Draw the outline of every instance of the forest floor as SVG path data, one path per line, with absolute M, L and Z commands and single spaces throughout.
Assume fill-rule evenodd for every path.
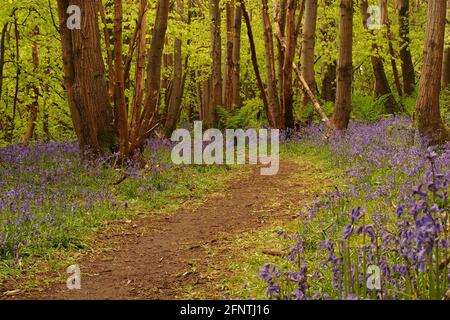
M 236 279 L 236 270 L 245 270 L 245 276 L 257 281 L 258 276 L 259 260 L 270 259 L 264 252 L 273 246 L 277 228 L 298 219 L 297 212 L 312 201 L 313 197 L 333 183 L 329 173 L 310 159 L 281 159 L 279 174 L 272 176 L 261 176 L 259 167 L 254 166 L 246 173 L 227 183 L 222 191 L 210 194 L 201 204 L 185 205 L 171 213 L 143 217 L 109 223 L 107 228 L 97 233 L 93 239 L 89 250 L 85 250 L 75 259 L 81 270 L 81 290 L 68 290 L 66 286 L 67 273 L 64 268 L 37 276 L 45 278 L 39 287 L 15 290 L 24 286 L 21 280 L 10 281 L 2 285 L 3 298 L 12 299 L 172 299 L 195 298 L 220 299 L 227 298 L 250 298 L 251 291 L 243 278 Z M 259 255 L 258 265 L 249 265 L 251 255 Z M 271 234 L 271 240 L 261 234 Z

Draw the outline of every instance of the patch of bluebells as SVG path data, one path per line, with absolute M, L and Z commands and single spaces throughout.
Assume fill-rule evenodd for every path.
M 301 214 L 302 225 L 294 237 L 280 232 L 291 247 L 282 268 L 265 263 L 259 275 L 268 283 L 267 290 L 271 298 L 290 299 L 442 299 L 450 288 L 450 247 L 449 205 L 448 196 L 450 180 L 450 144 L 438 148 L 427 148 L 425 143 L 417 139 L 409 120 L 401 117 L 394 117 L 373 123 L 352 122 L 347 132 L 324 139 L 324 127 L 314 125 L 297 132 L 290 143 L 313 144 L 316 150 L 327 149 L 333 156 L 335 163 L 344 173 L 346 189 L 342 190 L 337 189 L 319 198 Z M 369 266 L 376 266 L 380 269 L 381 286 L 375 288 L 367 285 L 370 280 Z M 308 274 L 292 278 L 285 276 L 293 272 L 299 274 L 299 260 Z M 277 274 L 272 271 L 270 281 L 265 270 L 277 270 Z M 305 250 L 304 242 L 315 244 Z M 299 278 L 305 283 L 298 285 Z M 272 288 L 277 288 L 277 296 Z M 300 288 L 301 292 L 293 293 Z
M 25 254 L 30 254 L 29 248 L 69 246 L 78 242 L 73 235 L 79 225 L 90 226 L 97 221 L 100 214 L 113 219 L 120 209 L 127 208 L 126 191 L 133 188 L 135 197 L 147 197 L 151 194 L 171 187 L 171 175 L 165 174 L 170 168 L 170 162 L 166 159 L 171 141 L 159 139 L 147 140 L 144 150 L 146 166 L 142 167 L 142 161 L 130 160 L 118 167 L 118 159 L 116 154 L 89 161 L 82 161 L 77 143 L 39 143 L 27 148 L 17 143 L 0 149 L 0 261 L 15 264 Z M 126 174 L 128 178 L 115 187 L 114 183 Z

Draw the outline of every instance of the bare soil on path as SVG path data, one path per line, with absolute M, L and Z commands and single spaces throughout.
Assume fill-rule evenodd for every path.
M 205 281 L 214 281 L 220 283 L 221 279 L 203 279 L 190 271 L 193 264 L 198 265 L 207 264 L 207 259 L 222 259 L 225 265 L 228 257 L 215 256 L 210 258 L 203 246 L 220 245 L 220 233 L 234 234 L 262 228 L 276 221 L 281 222 L 290 220 L 299 208 L 311 202 L 318 184 L 324 183 L 314 177 L 314 166 L 305 162 L 281 161 L 278 174 L 273 176 L 262 176 L 258 167 L 252 168 L 251 174 L 229 183 L 223 192 L 209 196 L 204 203 L 194 208 L 182 208 L 170 215 L 145 217 L 134 221 L 122 222 L 115 232 L 110 230 L 98 233 L 93 241 L 92 246 L 99 249 L 83 253 L 78 260 L 81 271 L 81 290 L 68 290 L 66 284 L 67 274 L 63 270 L 48 276 L 53 279 L 48 286 L 37 291 L 22 292 L 15 296 L 7 296 L 8 299 L 179 299 L 179 289 L 187 285 L 211 287 Z M 212 292 L 211 297 L 221 298 L 220 292 Z

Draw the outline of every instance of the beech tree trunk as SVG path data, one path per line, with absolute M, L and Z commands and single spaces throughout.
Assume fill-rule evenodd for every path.
M 151 44 L 148 56 L 147 75 L 147 96 L 145 101 L 143 118 L 141 122 L 141 132 L 140 136 L 146 135 L 146 131 L 150 128 L 152 119 L 157 112 L 161 83 L 161 75 L 163 52 L 168 21 L 169 8 L 170 0 L 161 0 L 158 2 L 155 23 L 153 30 Z
M 416 105 L 417 120 L 417 124 L 420 135 L 428 140 L 429 143 L 434 144 L 442 143 L 449 140 L 449 131 L 442 121 L 440 113 L 439 98 L 441 83 L 441 72 L 443 57 L 446 19 L 446 0 L 437 0 L 433 1 L 428 1 L 428 7 L 426 33 L 425 39 L 423 64 L 421 74 L 418 97 Z
M 282 120 L 282 116 L 280 108 L 280 101 L 277 92 L 277 86 L 274 55 L 273 35 L 272 26 L 268 10 L 268 5 L 267 0 L 262 0 L 262 18 L 264 30 L 265 58 L 266 63 L 267 85 L 268 107 L 268 114 L 269 122 L 272 123 L 274 128 L 283 129 L 285 126 Z
M 377 44 L 373 42 L 372 46 L 372 50 L 371 61 L 375 78 L 375 83 L 374 90 L 376 98 L 385 97 L 384 101 L 384 105 L 385 111 L 392 114 L 398 112 L 397 103 L 393 95 L 385 72 L 383 60 L 380 56 L 379 48 Z M 368 29 L 367 23 L 369 18 L 368 8 L 368 4 L 367 0 L 361 0 L 361 9 L 362 21 L 363 25 L 366 30 Z M 374 35 L 373 30 L 369 30 L 370 34 Z
M 94 151 L 102 153 L 110 151 L 115 141 L 112 109 L 109 101 L 107 84 L 100 43 L 100 39 L 97 10 L 97 4 L 93 1 L 71 0 L 57 0 L 63 56 L 63 61 L 65 76 L 65 84 L 74 127 L 78 137 L 80 147 L 83 152 L 90 148 Z M 68 16 L 66 10 L 70 4 L 79 6 L 82 14 L 81 29 L 69 30 L 66 25 Z
M 179 37 L 174 40 L 174 61 L 172 87 L 170 98 L 168 106 L 168 111 L 165 126 L 166 135 L 169 136 L 173 131 L 176 127 L 181 106 L 183 89 L 184 85 L 183 76 L 182 45 L 182 41 Z M 184 7 L 183 0 L 177 0 L 177 12 L 179 16 L 179 20 L 181 21 L 184 14 Z
M 234 68 L 233 63 L 234 30 L 234 25 L 235 5 L 234 0 L 229 0 L 231 1 L 226 2 L 225 9 L 226 7 L 226 36 L 225 59 L 225 63 L 223 83 L 223 103 L 226 108 L 231 109 L 232 105 L 232 93 L 233 71 Z
M 400 53 L 401 65 L 403 81 L 403 88 L 404 92 L 407 96 L 411 96 L 414 92 L 415 84 L 415 73 L 410 50 L 410 38 L 409 34 L 410 30 L 409 15 L 409 0 L 397 0 L 397 4 L 399 12 L 399 23 L 400 45 Z
M 3 89 L 3 75 L 5 60 L 5 40 L 8 28 L 8 23 L 5 23 L 2 29 L 1 35 L 0 38 L 0 100 L 1 100 Z
M 447 45 L 444 50 L 443 67 L 441 81 L 442 88 L 445 89 L 450 85 L 450 44 L 447 44 Z M 447 0 L 447 24 L 450 20 L 450 0 Z M 449 32 L 447 28 L 447 33 Z
M 287 4 L 285 40 L 286 46 L 284 52 L 285 53 L 281 84 L 281 93 L 282 119 L 285 128 L 294 128 L 293 103 L 293 87 L 292 83 L 293 73 L 293 66 L 297 42 L 296 31 L 295 15 L 297 7 L 297 2 L 294 0 L 289 0 Z
M 140 23 L 137 27 L 137 37 L 136 60 L 135 89 L 132 102 L 131 111 L 131 116 L 129 138 L 131 141 L 138 135 L 140 117 L 143 104 L 145 83 L 145 65 L 146 43 L 147 8 L 148 4 L 148 0 L 140 0 L 139 5 L 139 19 Z
M 128 154 L 128 143 L 129 139 L 128 132 L 128 114 L 125 96 L 124 69 L 122 55 L 122 27 L 123 15 L 122 0 L 114 0 L 114 7 L 115 16 L 114 21 L 114 34 L 115 38 L 114 45 L 114 58 L 115 70 L 114 103 L 116 112 L 117 126 L 119 137 L 119 150 L 120 154 L 124 155 Z
M 335 102 L 336 92 L 336 72 L 337 62 L 335 58 L 331 62 L 329 61 L 325 62 L 322 66 L 322 89 L 321 96 L 323 100 L 331 102 Z M 335 43 L 337 33 L 335 20 L 331 18 L 322 25 L 320 29 L 323 37 L 323 40 L 329 43 Z M 324 3 L 325 6 L 330 6 L 333 2 L 330 0 L 326 0 Z
M 306 0 L 305 9 L 305 21 L 303 33 L 303 40 L 301 58 L 301 71 L 303 76 L 312 92 L 316 92 L 316 87 L 314 67 L 314 58 L 315 38 L 317 15 L 317 0 Z M 311 102 L 311 101 L 307 94 L 304 94 L 303 99 L 303 104 L 305 105 Z
M 393 46 L 392 41 L 392 35 L 388 13 L 388 7 L 387 0 L 381 0 L 381 11 L 383 24 L 386 26 L 386 35 L 388 43 L 388 46 L 391 58 L 391 64 L 396 88 L 399 96 L 403 96 L 403 92 L 399 75 L 397 67 L 396 57 L 396 53 Z
M 339 42 L 339 55 L 337 71 L 337 86 L 335 106 L 332 121 L 333 126 L 337 130 L 343 130 L 347 128 L 349 123 L 352 106 L 351 88 L 352 86 L 352 51 L 353 39 L 352 35 L 353 21 L 353 0 L 340 0 L 340 20 L 339 33 L 340 37 Z
M 245 5 L 244 0 L 239 0 L 241 7 L 243 17 L 246 25 L 249 42 L 252 63 L 258 87 L 260 92 L 260 96 L 263 103 L 264 110 L 267 116 L 269 123 L 270 127 L 275 127 L 276 123 L 273 122 L 274 119 L 270 116 L 268 97 L 261 77 L 259 68 L 258 63 L 255 43 L 252 29 L 251 20 L 249 14 L 246 9 Z
M 231 104 L 232 108 L 241 107 L 240 86 L 240 61 L 241 39 L 242 13 L 241 5 L 237 4 L 235 8 L 235 12 L 233 30 L 233 43 L 232 62 L 233 66 L 232 75 L 232 97 Z
M 38 85 L 34 84 L 32 88 L 33 94 L 33 100 L 30 109 L 30 117 L 28 127 L 24 135 L 23 140 L 23 145 L 27 147 L 33 135 L 35 128 L 38 114 L 39 100 L 39 89 Z M 32 60 L 35 73 L 39 67 L 39 49 L 37 39 L 36 39 L 39 34 L 39 28 L 36 26 L 33 31 L 33 37 L 34 39 L 32 47 Z
M 206 126 L 211 128 L 216 126 L 218 118 L 217 108 L 223 105 L 222 87 L 223 83 L 222 72 L 222 57 L 221 34 L 221 21 L 220 0 L 209 0 L 209 7 L 211 24 L 210 28 L 211 36 L 211 56 L 212 60 L 210 81 L 211 83 L 210 88 L 211 100 L 205 114 Z

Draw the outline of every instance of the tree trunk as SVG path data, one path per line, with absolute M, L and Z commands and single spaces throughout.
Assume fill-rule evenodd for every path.
M 443 57 L 446 17 L 446 0 L 436 0 L 434 1 L 428 1 L 428 7 L 426 33 L 425 39 L 423 64 L 421 74 L 418 97 L 416 105 L 417 121 L 418 129 L 421 136 L 427 138 L 431 144 L 435 144 L 442 143 L 449 140 L 449 131 L 444 124 L 440 114 L 439 99 L 441 84 L 441 72 Z
M 35 129 L 38 112 L 39 102 L 39 89 L 38 85 L 34 84 L 32 89 L 33 93 L 33 99 L 30 110 L 30 117 L 28 127 L 24 135 L 23 140 L 23 145 L 27 147 L 33 135 Z M 37 39 L 38 34 L 39 36 L 39 29 L 37 25 L 33 31 L 33 38 L 34 38 L 32 46 L 32 60 L 35 74 L 38 70 L 39 66 L 39 49 Z
M 293 70 L 293 65 L 295 56 L 295 52 L 297 43 L 296 32 L 295 15 L 297 7 L 297 2 L 294 0 L 289 0 L 286 8 L 287 12 L 286 17 L 286 21 L 285 42 L 286 46 L 284 52 L 285 56 L 284 61 L 281 84 L 281 92 L 282 102 L 281 100 L 283 122 L 286 128 L 294 128 L 293 103 L 293 90 L 292 86 Z
M 387 0 L 381 0 L 381 6 L 382 20 L 384 24 L 386 27 L 386 35 L 388 42 L 388 46 L 391 58 L 391 64 L 394 78 L 397 91 L 399 95 L 399 96 L 403 96 L 403 92 L 397 67 L 396 57 L 396 53 L 393 46 L 392 41 L 392 33 L 390 27 L 390 22 L 388 14 L 388 7 Z
M 170 0 L 160 0 L 157 5 L 157 9 L 153 31 L 151 44 L 148 55 L 147 76 L 147 96 L 144 105 L 144 110 L 141 117 L 139 128 L 137 131 L 137 136 L 133 137 L 131 151 L 141 147 L 154 125 L 154 118 L 157 112 L 160 94 L 161 78 L 162 60 L 168 21 L 169 9 Z
M 322 66 L 322 89 L 321 96 L 324 101 L 334 102 L 336 95 L 336 68 L 337 62 L 335 58 L 330 61 L 325 62 Z M 323 38 L 323 41 L 326 41 L 328 43 L 334 43 L 336 39 L 336 24 L 334 19 L 329 19 L 320 27 Z M 327 0 L 323 3 L 327 8 L 332 4 L 332 0 Z
M 349 123 L 352 106 L 351 88 L 352 86 L 352 49 L 353 41 L 352 37 L 353 19 L 353 0 L 340 0 L 340 23 L 339 32 L 340 36 L 339 45 L 339 55 L 337 71 L 337 87 L 335 107 L 332 119 L 333 126 L 337 130 L 343 130 L 347 128 Z
M 375 78 L 375 85 L 374 89 L 376 98 L 385 97 L 384 101 L 384 105 L 385 111 L 391 114 L 398 112 L 398 105 L 393 95 L 385 72 L 383 60 L 380 56 L 379 49 L 378 45 L 374 42 L 372 45 L 372 50 L 371 61 Z M 367 0 L 361 0 L 361 8 L 362 22 L 365 29 L 368 30 L 368 25 L 367 25 L 369 17 L 368 8 L 368 4 Z M 373 29 L 368 32 L 372 35 L 374 35 Z
M 125 97 L 124 70 L 122 55 L 122 27 L 123 15 L 122 0 L 114 0 L 114 6 L 115 17 L 114 20 L 114 37 L 115 35 L 114 47 L 115 82 L 114 99 L 115 109 L 117 113 L 116 120 L 117 118 L 117 126 L 119 137 L 119 151 L 121 155 L 128 155 L 128 143 L 129 139 L 128 132 L 128 115 Z
M 183 86 L 183 76 L 182 53 L 182 41 L 179 37 L 174 40 L 174 70 L 172 84 L 172 89 L 170 99 L 168 106 L 168 111 L 165 126 L 166 135 L 170 136 L 173 131 L 176 127 L 180 110 L 182 100 Z M 183 0 L 177 0 L 177 9 L 180 21 L 182 21 L 184 13 L 184 9 Z
M 210 82 L 211 81 L 210 89 L 211 99 L 211 106 L 208 107 L 206 115 L 206 126 L 210 128 L 215 127 L 218 119 L 217 108 L 223 105 L 222 96 L 222 58 L 221 35 L 221 17 L 220 4 L 219 0 L 209 0 L 209 7 L 211 23 L 210 29 L 211 35 L 211 57 L 212 61 Z
M 65 75 L 65 84 L 68 95 L 73 123 L 78 137 L 81 150 L 85 152 L 87 147 L 91 148 L 96 152 L 103 152 L 110 151 L 114 143 L 113 116 L 111 107 L 109 103 L 108 91 L 100 43 L 100 38 L 96 3 L 89 1 L 73 0 L 70 4 L 78 5 L 81 9 L 82 14 L 81 25 L 81 30 L 69 30 L 66 26 L 67 16 L 66 11 L 69 5 L 69 0 L 58 0 L 58 9 L 60 21 L 60 29 L 63 52 L 63 60 Z
M 139 129 L 139 122 L 143 103 L 145 82 L 145 65 L 146 43 L 147 8 L 148 4 L 148 0 L 140 0 L 139 9 L 139 19 L 140 23 L 137 27 L 137 38 L 136 61 L 135 88 L 132 102 L 129 138 L 130 140 L 135 138 Z
M 262 0 L 262 17 L 264 32 L 265 54 L 267 81 L 268 110 L 269 122 L 272 123 L 274 128 L 283 129 L 285 126 L 281 116 L 280 107 L 280 103 L 277 92 L 277 86 L 275 68 L 274 52 L 273 37 L 273 32 L 268 10 L 268 5 L 267 0 Z
M 403 86 L 404 92 L 407 96 L 411 96 L 414 92 L 415 84 L 415 73 L 410 50 L 410 39 L 409 34 L 410 30 L 409 23 L 409 0 L 397 0 L 397 4 L 399 12 L 399 23 L 400 45 L 401 46 L 400 51 L 401 66 L 403 79 Z
M 239 0 L 241 7 L 243 17 L 246 25 L 250 48 L 251 58 L 254 71 L 260 93 L 261 101 L 262 99 L 264 109 L 271 127 L 275 127 L 276 123 L 273 122 L 273 118 L 270 115 L 268 97 L 261 77 L 259 68 L 258 63 L 255 43 L 252 30 L 251 21 L 250 17 L 246 9 L 245 5 L 244 0 Z
M 450 44 L 447 44 L 447 45 L 444 50 L 443 67 L 441 81 L 441 85 L 443 89 L 447 89 L 447 88 L 450 84 Z M 450 21 L 450 0 L 447 0 L 447 19 L 446 17 L 447 23 Z M 447 33 L 449 32 L 447 28 Z
M 232 79 L 232 97 L 231 102 L 232 108 L 241 107 L 240 88 L 240 60 L 241 38 L 242 12 L 241 5 L 236 5 L 235 12 L 233 30 L 233 49 L 232 58 L 233 62 Z
M 314 68 L 314 58 L 315 38 L 317 15 L 317 0 L 306 0 L 305 9 L 305 21 L 303 33 L 303 40 L 301 58 L 302 59 L 301 66 L 302 77 L 303 76 L 312 92 L 316 91 L 315 75 Z M 304 94 L 303 99 L 303 104 L 305 105 L 311 102 L 307 94 Z
M 229 0 L 231 1 L 226 2 L 225 9 L 226 7 L 226 37 L 225 58 L 225 62 L 223 84 L 223 103 L 226 108 L 231 109 L 232 105 L 232 93 L 233 71 L 234 68 L 233 63 L 233 50 L 234 40 L 233 29 L 235 11 L 235 7 L 234 0 Z
M 285 37 L 287 10 L 288 0 L 281 0 L 280 4 L 277 0 L 273 0 L 274 19 L 276 23 L 278 23 L 280 35 L 283 39 Z M 283 77 L 283 70 L 285 63 L 284 58 L 285 60 L 285 54 L 284 49 L 281 43 L 277 40 L 277 50 L 278 64 L 277 77 L 280 82 L 280 87 Z
M 8 28 L 8 23 L 5 23 L 2 29 L 0 41 L 0 100 L 1 100 L 3 88 L 3 75 L 5 60 L 5 41 L 6 35 Z

